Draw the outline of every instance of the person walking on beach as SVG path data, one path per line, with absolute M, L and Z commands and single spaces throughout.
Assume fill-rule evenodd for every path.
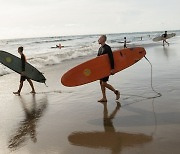
M 21 90 L 23 86 L 24 80 L 25 82 L 26 78 L 29 83 L 32 89 L 31 93 L 35 94 L 35 91 L 32 81 L 24 75 L 25 70 L 25 66 L 26 60 L 25 55 L 23 53 L 23 47 L 19 47 L 18 49 L 18 53 L 21 55 L 22 69 L 22 70 L 20 78 L 20 83 L 19 88 L 17 92 L 12 92 L 15 94 L 20 95 Z
M 104 55 L 104 54 L 108 54 L 109 60 L 110 60 L 111 70 L 111 75 L 114 75 L 114 60 L 112 51 L 110 46 L 105 43 L 107 39 L 106 35 L 101 35 L 98 41 L 98 43 L 102 46 L 99 49 L 97 56 Z M 114 89 L 115 88 L 106 82 L 109 80 L 109 76 L 108 76 L 106 77 L 105 77 L 101 79 L 100 80 L 100 84 L 103 97 L 102 99 L 98 100 L 98 102 L 107 102 L 106 92 L 106 88 L 107 88 L 115 93 L 116 97 L 116 99 L 117 101 L 120 97 L 120 93 L 119 91 Z
M 167 37 L 167 32 L 166 30 L 164 34 L 162 34 L 163 40 L 163 47 L 165 45 L 164 42 L 168 44 L 169 47 L 169 43 L 166 41 Z
M 127 48 L 127 44 L 126 37 L 124 37 L 124 48 Z

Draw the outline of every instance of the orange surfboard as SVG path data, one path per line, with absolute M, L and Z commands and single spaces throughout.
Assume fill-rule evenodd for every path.
M 72 87 L 81 85 L 89 83 L 100 79 L 110 75 L 111 68 L 109 58 L 107 54 L 94 58 L 79 65 L 66 72 L 62 77 L 61 79 L 61 83 L 65 86 Z M 116 73 L 124 69 L 125 69 L 134 64 L 144 57 L 146 53 L 145 49 L 141 47 L 136 47 L 134 48 L 130 48 L 119 50 L 114 51 L 113 53 L 115 68 L 115 73 Z

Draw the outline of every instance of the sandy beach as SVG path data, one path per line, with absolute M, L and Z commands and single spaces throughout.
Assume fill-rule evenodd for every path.
M 15 73 L 10 74 L 0 77 L 0 84 L 0 153 L 5 154 L 92 154 L 159 154 L 179 154 L 180 150 L 179 146 L 180 142 L 180 79 L 179 81 L 180 74 L 179 70 L 180 66 L 180 38 L 176 37 L 172 42 L 170 39 L 170 46 L 162 47 L 162 41 L 153 46 L 146 47 L 147 57 L 151 62 L 153 66 L 153 88 L 163 96 L 159 97 L 151 90 L 151 69 L 149 64 L 144 58 L 140 61 L 131 67 L 110 77 L 110 83 L 120 90 L 121 94 L 121 99 L 117 102 L 113 93 L 107 91 L 108 103 L 98 103 L 97 100 L 101 98 L 100 86 L 98 81 L 78 87 L 71 88 L 65 87 L 60 83 L 60 77 L 68 70 L 74 66 L 93 57 L 83 57 L 65 61 L 60 64 L 48 67 L 42 70 L 47 78 L 47 86 L 34 82 L 37 93 L 36 95 L 29 94 L 30 88 L 27 82 L 24 85 L 21 96 L 16 96 L 11 93 L 17 90 L 19 83 L 19 75 Z

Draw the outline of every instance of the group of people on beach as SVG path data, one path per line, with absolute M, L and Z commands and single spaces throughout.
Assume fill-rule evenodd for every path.
M 115 74 L 114 64 L 114 60 L 112 51 L 110 46 L 106 44 L 107 37 L 105 36 L 107 35 L 101 35 L 98 40 L 98 43 L 101 45 L 98 51 L 97 57 L 102 55 L 107 54 L 109 58 L 111 69 L 110 74 L 113 75 Z M 24 81 L 26 80 L 28 81 L 30 85 L 32 90 L 31 93 L 35 94 L 36 93 L 35 90 L 33 83 L 29 78 L 24 75 L 25 69 L 26 58 L 23 52 L 23 47 L 19 47 L 18 49 L 18 53 L 19 53 L 21 57 L 22 67 L 22 71 L 20 77 L 20 83 L 19 88 L 17 92 L 12 92 L 15 94 L 20 95 L 23 85 Z M 117 101 L 120 97 L 120 92 L 113 87 L 113 86 L 108 83 L 109 77 L 110 76 L 108 76 L 101 79 L 100 80 L 100 85 L 102 94 L 102 98 L 97 102 L 107 102 L 106 91 L 106 89 L 108 89 L 112 91 L 115 95 Z M 164 43 L 167 43 L 169 46 L 169 44 L 166 40 L 167 35 L 167 31 L 164 31 L 166 32 L 162 35 L 163 39 L 163 46 L 165 45 Z M 124 48 L 127 48 L 126 41 L 126 37 L 124 37 Z
M 97 56 L 103 55 L 107 53 L 110 61 L 111 69 L 111 75 L 113 75 L 115 74 L 114 65 L 114 60 L 112 51 L 110 46 L 106 44 L 107 37 L 105 36 L 107 35 L 103 35 L 99 37 L 98 43 L 102 46 L 99 49 Z M 19 47 L 18 49 L 18 53 L 19 53 L 21 57 L 22 67 L 21 65 L 22 71 L 20 77 L 20 83 L 18 91 L 14 92 L 13 93 L 17 95 L 20 95 L 23 85 L 24 81 L 26 80 L 28 81 L 30 85 L 32 90 L 31 93 L 35 94 L 36 93 L 35 90 L 33 83 L 29 78 L 24 75 L 25 69 L 26 58 L 23 52 L 23 47 Z M 106 89 L 113 91 L 116 96 L 116 100 L 118 100 L 120 97 L 120 92 L 117 90 L 111 85 L 107 83 L 109 79 L 109 76 L 108 76 L 101 79 L 100 80 L 100 85 L 102 93 L 103 98 L 97 101 L 100 102 L 107 102 L 106 91 Z

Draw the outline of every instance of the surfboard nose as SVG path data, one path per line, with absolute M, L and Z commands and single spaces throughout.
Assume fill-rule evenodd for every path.
M 139 55 L 146 54 L 146 52 L 144 48 L 142 47 L 137 47 L 133 48 L 128 48 L 131 50 L 129 51 L 137 52 Z
M 146 51 L 143 47 L 139 47 L 138 54 L 139 52 L 139 55 L 143 56 L 141 55 L 146 55 Z
M 143 47 L 139 47 L 137 51 L 136 49 L 136 56 L 137 54 L 135 61 L 136 64 L 140 59 L 146 55 L 146 51 Z

